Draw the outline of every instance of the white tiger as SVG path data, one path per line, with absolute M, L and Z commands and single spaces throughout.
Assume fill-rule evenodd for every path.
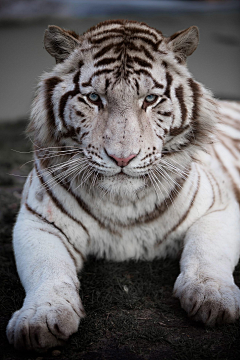
M 240 290 L 234 283 L 232 272 L 239 259 L 240 243 L 240 181 L 239 177 L 240 125 L 240 104 L 216 101 L 204 87 L 193 79 L 186 67 L 186 58 L 196 49 L 198 42 L 198 29 L 194 26 L 166 38 L 158 31 L 145 24 L 132 21 L 118 20 L 100 23 L 81 36 L 51 25 L 45 33 L 45 48 L 58 62 L 52 71 L 42 76 L 33 105 L 29 129 L 35 145 L 35 166 L 28 178 L 23 193 L 21 207 L 14 230 L 14 248 L 18 272 L 26 292 L 26 297 L 22 308 L 14 313 L 7 327 L 8 340 L 18 349 L 33 349 L 42 351 L 65 342 L 77 329 L 84 312 L 79 295 L 79 281 L 77 275 L 89 254 L 119 261 L 129 259 L 150 259 L 176 255 L 181 251 L 181 270 L 174 287 L 174 293 L 189 316 L 208 325 L 233 322 L 240 316 Z

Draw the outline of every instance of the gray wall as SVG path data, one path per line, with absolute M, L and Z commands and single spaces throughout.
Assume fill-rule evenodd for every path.
M 54 24 L 81 33 L 100 21 L 111 18 L 124 18 L 147 22 L 151 26 L 158 28 L 167 36 L 192 25 L 197 25 L 200 30 L 200 44 L 195 53 L 189 58 L 188 65 L 195 78 L 214 92 L 217 97 L 232 99 L 240 99 L 240 13 L 236 11 L 224 12 L 172 13 L 144 15 L 112 15 L 87 18 L 71 19 L 56 18 L 16 22 L 0 22 L 0 43 L 1 55 L 0 78 L 0 121 L 14 121 L 28 116 L 30 106 L 39 75 L 44 71 L 48 71 L 54 65 L 54 61 L 43 48 L 43 33 L 48 24 Z

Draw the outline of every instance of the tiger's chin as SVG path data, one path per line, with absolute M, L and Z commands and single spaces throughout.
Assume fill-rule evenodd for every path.
M 120 172 L 112 176 L 106 176 L 99 181 L 98 186 L 101 189 L 105 196 L 109 197 L 111 199 L 117 198 L 119 202 L 120 199 L 125 200 L 135 201 L 137 199 L 141 198 L 146 192 L 148 188 L 148 182 L 146 178 L 137 176 L 134 177 L 122 172 Z

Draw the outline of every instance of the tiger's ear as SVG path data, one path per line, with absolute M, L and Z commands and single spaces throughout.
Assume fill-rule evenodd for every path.
M 197 27 L 196 26 L 192 26 L 182 31 L 177 32 L 167 39 L 168 43 L 168 44 L 173 52 L 176 53 L 176 56 L 179 61 L 179 62 L 184 63 L 187 57 L 188 56 L 192 54 L 196 49 L 198 45 L 199 41 L 199 31 Z
M 71 31 L 67 31 L 57 26 L 52 25 L 51 24 L 45 32 L 44 39 L 44 44 L 45 48 L 51 56 L 55 57 L 57 63 L 64 61 L 71 53 L 80 43 L 80 36 L 75 33 L 76 32 Z

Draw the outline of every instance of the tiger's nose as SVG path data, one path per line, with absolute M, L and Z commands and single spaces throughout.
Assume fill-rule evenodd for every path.
M 114 159 L 118 166 L 123 167 L 127 166 L 132 159 L 136 157 L 136 154 L 133 154 L 125 158 L 118 158 L 118 157 L 114 155 L 108 154 L 109 156 L 110 157 Z

